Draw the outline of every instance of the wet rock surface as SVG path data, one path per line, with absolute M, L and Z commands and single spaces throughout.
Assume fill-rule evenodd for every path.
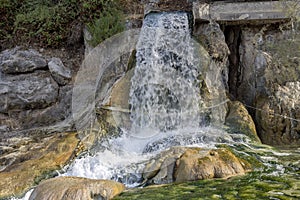
M 60 200 L 79 200 L 83 199 L 88 200 L 95 200 L 102 199 L 107 200 L 111 199 L 122 192 L 126 187 L 122 184 L 114 181 L 108 180 L 99 180 L 82 178 L 74 177 L 58 177 L 41 182 L 34 190 L 29 199 L 30 200 L 36 200 L 34 199 L 45 200 L 51 199 Z
M 33 137 L 31 132 L 31 136 L 23 137 L 11 137 L 5 140 L 1 140 L 0 147 L 1 156 L 0 157 L 0 198 L 9 197 L 15 195 L 21 195 L 32 187 L 41 180 L 56 175 L 55 170 L 59 170 L 73 158 L 78 151 L 76 149 L 79 143 L 76 133 L 64 133 L 52 135 L 45 135 L 37 134 Z

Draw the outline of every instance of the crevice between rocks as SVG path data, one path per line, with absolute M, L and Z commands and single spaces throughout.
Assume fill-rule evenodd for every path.
M 239 49 L 241 41 L 241 27 L 239 26 L 225 26 L 224 31 L 226 42 L 230 51 L 230 55 L 228 56 L 229 66 L 228 83 L 229 89 L 229 93 L 232 99 L 234 100 L 238 98 L 238 88 L 241 84 L 241 75 L 240 58 Z

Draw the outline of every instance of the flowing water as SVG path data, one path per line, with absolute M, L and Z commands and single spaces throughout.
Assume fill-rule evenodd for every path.
M 198 127 L 201 99 L 199 92 L 199 82 L 198 77 L 200 73 L 197 68 L 197 61 L 192 52 L 191 41 L 188 17 L 186 13 L 161 13 L 159 14 L 150 14 L 145 18 L 140 37 L 137 46 L 137 64 L 133 78 L 130 94 L 131 114 L 131 119 L 133 123 L 133 128 L 132 133 L 140 134 L 146 129 L 159 134 L 162 131 L 178 129 L 185 127 Z

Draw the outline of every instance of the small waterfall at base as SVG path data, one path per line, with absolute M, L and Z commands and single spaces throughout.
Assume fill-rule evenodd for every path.
M 234 141 L 224 130 L 201 125 L 208 123 L 205 111 L 201 106 L 206 102 L 201 98 L 200 91 L 201 63 L 198 56 L 199 52 L 194 47 L 190 33 L 188 15 L 182 12 L 174 13 L 150 13 L 145 17 L 139 40 L 137 46 L 137 51 L 136 55 L 137 61 L 134 73 L 131 82 L 130 98 L 132 129 L 125 133 L 120 138 L 111 139 L 102 144 L 104 151 L 96 153 L 96 155 L 88 156 L 78 159 L 72 164 L 64 175 L 71 176 L 78 176 L 99 179 L 112 179 L 123 182 L 129 187 L 133 187 L 139 185 L 142 180 L 141 176 L 144 166 L 143 162 L 160 152 L 174 146 L 196 146 L 214 148 L 215 143 L 229 143 Z

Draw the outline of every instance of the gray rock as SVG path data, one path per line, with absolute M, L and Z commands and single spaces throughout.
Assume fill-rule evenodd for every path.
M 48 72 L 41 71 L 30 74 L 23 74 L 15 76 L 9 75 L 1 77 L 0 84 L 0 112 L 4 113 L 8 113 L 10 111 L 15 110 L 36 109 L 45 108 L 56 102 L 58 97 L 58 87 L 57 83 L 53 80 L 51 76 Z
M 49 107 L 42 109 L 29 110 L 19 111 L 10 111 L 10 115 L 13 119 L 17 119 L 21 127 L 26 129 L 28 128 L 37 127 L 41 127 L 51 125 L 62 121 L 66 119 L 71 113 L 71 105 L 72 87 L 70 85 L 60 88 L 60 89 L 57 103 Z
M 3 51 L 0 55 L 0 68 L 3 73 L 9 74 L 24 73 L 31 72 L 35 70 L 45 68 L 47 67 L 47 63 L 44 57 L 36 51 L 31 49 L 27 50 L 22 50 L 18 47 L 16 47 L 16 48 L 8 50 Z
M 62 62 L 60 58 L 52 58 L 50 62 L 48 64 L 49 69 L 54 80 L 60 85 L 65 85 L 70 81 L 72 77 L 70 69 L 66 68 Z
M 209 53 L 210 55 L 215 61 L 222 62 L 226 64 L 229 53 L 230 55 L 229 49 L 225 41 L 225 37 L 223 32 L 218 24 L 214 22 L 210 22 L 209 24 L 201 24 L 195 27 L 194 34 L 196 38 L 204 47 Z

